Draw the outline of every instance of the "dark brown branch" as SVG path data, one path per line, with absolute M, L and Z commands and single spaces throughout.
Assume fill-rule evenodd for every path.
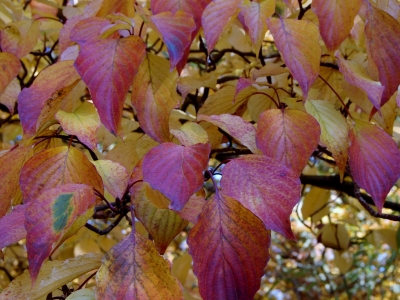
M 105 229 L 102 230 L 88 223 L 85 224 L 85 227 L 94 232 L 100 235 L 105 235 L 112 231 L 120 222 L 124 217 L 126 213 L 121 213 L 116 220 Z

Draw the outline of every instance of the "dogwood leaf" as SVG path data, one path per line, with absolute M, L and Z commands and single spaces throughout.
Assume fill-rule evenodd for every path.
M 21 67 L 21 64 L 19 60 L 16 56 L 11 53 L 4 52 L 0 52 L 0 70 L 2 70 L 2 75 L 0 78 L 0 94 L 4 92 L 6 88 L 17 75 Z
M 15 206 L 11 212 L 0 219 L 0 233 L 2 237 L 0 240 L 0 249 L 1 249 L 10 245 L 17 242 L 26 237 L 26 231 L 24 226 L 25 216 L 25 210 L 29 204 L 19 205 Z
M 6 106 L 12 115 L 14 114 L 14 109 L 19 95 L 21 91 L 21 87 L 17 78 L 14 78 L 7 86 L 3 92 L 1 93 L 0 91 L 0 103 Z
M 146 46 L 141 38 L 134 36 L 121 39 L 104 39 L 96 41 L 87 45 L 81 49 L 78 57 L 74 64 L 76 69 L 89 89 L 94 103 L 100 116 L 101 121 L 110 132 L 116 135 L 120 132 L 123 105 L 130 86 L 139 68 L 139 66 L 145 57 L 145 53 Z
M 210 148 L 210 144 L 197 144 L 186 147 L 170 143 L 163 143 L 150 150 L 143 159 L 143 175 L 144 181 L 148 182 L 154 189 L 158 190 L 171 200 L 170 208 L 177 211 L 181 210 L 192 195 L 202 187 L 203 183 L 203 172 L 207 167 Z M 178 190 L 176 186 L 180 187 Z
M 296 239 L 291 229 L 289 218 L 293 208 L 297 204 L 300 199 L 300 181 L 297 174 L 279 162 L 269 157 L 262 155 L 247 155 L 230 161 L 223 169 L 223 176 L 221 182 L 222 192 L 228 196 L 238 200 L 241 204 L 252 212 L 263 221 L 267 229 L 271 229 L 289 238 Z
M 188 240 L 189 251 L 193 258 L 193 269 L 199 280 L 200 293 L 203 299 L 252 299 L 260 286 L 260 279 L 264 273 L 264 268 L 269 259 L 270 231 L 265 229 L 264 224 L 254 214 L 233 198 L 216 193 L 214 197 L 208 201 L 199 217 L 196 225 L 191 229 Z

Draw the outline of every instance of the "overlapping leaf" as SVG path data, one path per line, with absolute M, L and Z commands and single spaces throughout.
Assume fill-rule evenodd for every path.
M 294 170 L 299 176 L 307 163 L 312 153 L 318 145 L 321 132 L 319 124 L 312 116 L 300 110 L 280 109 L 270 109 L 261 114 L 257 127 L 256 142 L 259 149 L 266 155 Z
M 87 18 L 81 21 L 72 28 L 70 35 L 70 39 L 78 43 L 82 47 L 86 46 L 86 45 L 97 41 L 99 37 L 101 32 L 106 26 L 110 24 L 110 20 L 98 17 L 90 17 L 92 18 Z
M 305 103 L 305 107 L 308 113 L 314 117 L 319 123 L 321 130 L 321 140 L 327 147 L 331 151 L 339 169 L 342 180 L 347 163 L 348 155 L 349 139 L 348 137 L 349 129 L 348 125 L 344 117 L 335 109 L 333 104 L 327 101 L 315 100 L 309 100 Z
M 398 21 L 385 12 L 375 7 L 368 3 L 368 7 L 366 17 L 365 33 L 366 39 L 367 49 L 371 56 L 379 71 L 379 79 L 381 83 L 385 88 L 380 105 L 383 106 L 397 89 L 400 84 L 400 57 L 397 50 L 400 42 L 400 27 Z
M 0 240 L 0 249 L 1 249 L 10 245 L 17 242 L 26 237 L 26 231 L 24 226 L 25 216 L 25 210 L 29 204 L 19 205 L 15 206 L 9 214 L 5 216 L 0 219 L 0 234 L 2 238 Z
M 267 229 L 273 230 L 289 238 L 294 239 L 295 237 L 291 230 L 289 218 L 293 208 L 297 204 L 300 199 L 300 182 L 298 175 L 278 161 L 263 155 L 247 155 L 230 161 L 224 168 L 221 183 L 222 190 L 224 194 L 238 200 L 245 207 L 251 211 L 262 220 Z
M 264 268 L 269 259 L 270 232 L 266 230 L 263 223 L 250 211 L 237 201 L 227 196 L 222 196 L 217 193 L 206 205 L 199 217 L 198 222 L 190 232 L 188 240 L 189 250 L 194 262 L 193 269 L 199 280 L 200 293 L 203 299 L 252 299 L 260 286 L 260 280 L 264 273 Z
M 360 8 L 362 1 L 360 0 L 351 1 L 341 0 L 313 0 L 312 7 L 313 11 L 317 14 L 319 21 L 321 35 L 328 49 L 333 50 L 337 49 L 349 34 L 354 24 L 354 20 Z
M 241 0 L 212 0 L 206 7 L 203 12 L 202 18 L 202 22 L 205 38 L 207 43 L 207 47 L 209 54 L 213 50 L 219 38 L 223 31 L 226 26 L 237 13 Z
M 206 131 L 199 124 L 192 122 L 185 122 L 180 128 L 175 130 L 171 129 L 171 133 L 180 141 L 181 145 L 186 146 L 194 145 L 200 143 L 208 143 L 209 139 Z
M 20 175 L 21 169 L 24 164 L 27 160 L 33 153 L 31 147 L 26 147 L 20 146 L 0 156 L 0 192 L 1 196 L 0 205 L 0 217 L 4 216 L 11 207 L 11 201 L 16 194 L 18 190 L 19 186 L 18 182 Z
M 2 70 L 2 75 L 0 78 L 0 94 L 4 92 L 6 88 L 10 83 L 17 75 L 21 67 L 21 65 L 19 60 L 16 56 L 11 53 L 4 52 L 0 52 L 0 70 Z
M 400 152 L 395 142 L 390 136 L 377 126 L 362 120 L 355 120 L 354 128 L 350 132 L 349 163 L 353 179 L 359 186 L 367 191 L 372 197 L 379 211 L 381 211 L 388 193 L 400 176 Z
M 203 183 L 203 172 L 207 167 L 210 148 L 210 144 L 198 144 L 186 147 L 177 145 L 172 143 L 163 143 L 149 151 L 144 158 L 143 163 L 143 175 L 144 181 L 148 182 L 153 188 L 162 192 L 165 196 L 171 200 L 170 208 L 177 211 L 181 210 L 192 195 L 202 187 Z
M 219 115 L 213 115 L 209 116 L 203 115 L 199 115 L 197 119 L 200 121 L 204 120 L 214 124 L 236 139 L 245 146 L 249 148 L 255 154 L 260 152 L 256 145 L 255 134 L 256 136 L 256 130 L 252 124 L 244 120 L 241 117 L 228 114 L 223 114 Z
M 34 201 L 46 190 L 61 185 L 71 183 L 86 184 L 96 189 L 101 192 L 103 191 L 103 185 L 102 180 L 94 166 L 82 152 L 72 147 L 62 146 L 59 147 L 43 150 L 27 161 L 21 171 L 20 182 L 21 189 L 23 193 L 24 203 Z
M 176 83 L 178 75 L 176 71 L 169 72 L 169 61 L 148 52 L 147 56 L 141 65 L 132 85 L 132 103 L 136 110 L 138 119 L 142 129 L 152 138 L 159 142 L 170 141 L 169 124 L 169 115 L 172 109 L 176 106 L 179 101 L 179 97 L 176 91 Z
M 27 137 L 35 134 L 37 129 L 37 122 L 42 111 L 49 99 L 56 99 L 58 96 L 57 92 L 62 90 L 64 88 L 70 86 L 80 78 L 74 67 L 72 61 L 61 61 L 44 69 L 38 76 L 30 87 L 23 89 L 18 98 L 19 108 L 19 113 L 24 133 Z
M 96 198 L 91 186 L 76 184 L 65 184 L 52 189 L 46 190 L 26 208 L 25 215 L 25 228 L 27 232 L 27 248 L 30 274 L 33 283 L 35 282 L 42 264 L 52 251 L 53 243 L 56 243 L 67 229 L 71 226 L 78 216 L 85 214 L 88 208 L 94 205 Z
M 156 28 L 161 34 L 163 40 L 167 47 L 169 55 L 170 61 L 171 71 L 177 65 L 184 55 L 185 49 L 189 47 L 191 43 L 192 39 L 192 32 L 196 30 L 196 25 L 192 16 L 192 15 L 187 13 L 183 11 L 178 11 L 175 13 L 167 12 L 163 12 L 152 16 L 151 19 L 154 24 Z
M 75 67 L 90 90 L 93 101 L 99 113 L 101 121 L 110 132 L 117 135 L 121 129 L 121 122 L 123 105 L 128 91 L 133 79 L 138 71 L 139 66 L 145 57 L 145 52 L 146 46 L 141 38 L 134 36 L 121 39 L 103 39 L 89 44 L 81 49 L 78 57 L 75 63 Z
M 6 106 L 13 116 L 14 112 L 15 105 L 17 101 L 18 96 L 21 91 L 21 87 L 17 78 L 14 78 L 7 86 L 3 92 L 0 92 L 0 103 Z
M 205 198 L 205 193 L 204 189 L 203 189 L 198 192 L 194 194 L 190 197 L 188 202 L 186 204 L 181 211 L 177 212 L 183 219 L 188 220 L 194 224 L 198 223 L 197 222 L 198 217 L 202 211 L 204 206 L 207 202 Z
M 271 18 L 267 20 L 268 26 L 274 38 L 275 44 L 282 55 L 286 65 L 289 69 L 295 79 L 298 81 L 303 93 L 303 99 L 306 99 L 310 87 L 316 79 L 318 77 L 321 53 L 321 49 L 318 40 L 319 32 L 318 28 L 311 22 L 305 20 L 283 19 Z
M 180 286 L 177 281 L 171 274 L 169 262 L 159 255 L 153 244 L 147 239 L 137 234 L 131 234 L 118 244 L 111 249 L 105 256 L 96 276 L 97 287 L 96 288 L 96 299 L 130 299 L 134 300 L 138 299 L 142 300 L 163 299 L 169 300 L 182 299 L 182 294 Z

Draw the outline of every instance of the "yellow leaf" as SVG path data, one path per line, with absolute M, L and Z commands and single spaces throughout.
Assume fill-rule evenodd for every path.
M 324 216 L 329 212 L 329 208 L 327 204 L 330 198 L 330 190 L 328 190 L 316 187 L 313 187 L 311 190 L 304 198 L 301 210 L 302 215 L 304 220 L 310 216 L 313 223 L 317 222 Z

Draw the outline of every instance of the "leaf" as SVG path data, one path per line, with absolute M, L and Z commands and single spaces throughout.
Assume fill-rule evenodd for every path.
M 158 32 L 160 32 L 162 39 L 166 45 L 168 50 L 170 61 L 170 71 L 172 71 L 182 58 L 184 54 L 185 49 L 189 47 L 191 43 L 192 39 L 192 32 L 196 30 L 196 25 L 192 16 L 192 15 L 187 13 L 183 11 L 178 11 L 175 13 L 167 12 L 163 12 L 156 15 L 151 16 L 151 20 L 154 24 Z
M 373 199 L 377 207 L 379 212 L 381 212 L 387 195 L 400 176 L 400 153 L 395 142 L 390 136 L 377 126 L 366 121 L 355 119 L 354 127 L 350 132 L 349 163 L 353 179 L 358 185 L 369 193 Z
M 169 244 L 175 237 L 178 234 L 187 226 L 189 222 L 183 219 L 175 212 L 166 208 L 160 208 L 153 204 L 155 202 L 164 202 L 169 203 L 168 199 L 158 191 L 152 189 L 149 184 L 145 183 L 136 185 L 133 203 L 135 207 L 135 215 L 144 226 L 154 240 L 155 246 L 158 252 L 163 255 Z M 163 198 L 165 199 L 158 199 Z
M 303 99 L 307 99 L 308 92 L 311 86 L 318 76 L 319 72 L 320 59 L 321 55 L 321 50 L 318 39 L 319 33 L 318 29 L 315 25 L 308 21 L 304 20 L 284 19 L 271 18 L 267 20 L 268 26 L 274 38 L 275 44 L 280 53 L 281 53 L 286 65 L 289 69 L 295 79 L 298 81 L 303 93 Z
M 191 196 L 186 204 L 181 211 L 177 212 L 183 219 L 188 220 L 194 224 L 198 223 L 197 222 L 197 219 L 199 215 L 202 211 L 204 206 L 207 202 L 205 198 L 205 193 L 203 188 L 196 193 Z
M 330 199 L 330 190 L 324 189 L 315 186 L 312 187 L 310 192 L 307 193 L 303 200 L 301 208 L 301 214 L 304 220 L 305 220 L 311 216 L 311 220 L 314 224 L 320 220 L 324 216 L 329 212 L 328 202 Z
M 100 267 L 102 254 L 89 253 L 84 255 L 69 259 L 63 262 L 61 261 L 48 261 L 43 264 L 36 281 L 36 283 L 32 288 L 31 279 L 28 270 L 25 270 L 23 274 L 14 279 L 10 284 L 0 295 L 0 300 L 15 299 L 13 300 L 41 299 L 61 286 L 70 282 L 74 279 L 88 272 L 96 269 Z
M 223 174 L 221 182 L 222 192 L 228 196 L 238 200 L 241 204 L 252 212 L 262 220 L 267 229 L 271 229 L 289 238 L 296 239 L 291 230 L 289 218 L 293 208 L 300 201 L 300 181 L 297 174 L 296 174 L 281 163 L 269 157 L 262 155 L 248 155 L 230 161 L 223 169 Z
M 35 201 L 45 190 L 69 183 L 86 184 L 96 189 L 101 192 L 103 191 L 103 184 L 101 178 L 93 165 L 83 153 L 72 147 L 62 146 L 60 147 L 47 149 L 40 152 L 27 161 L 21 171 L 20 184 L 25 203 Z
M 183 146 L 189 146 L 194 145 L 200 143 L 206 144 L 209 141 L 207 133 L 199 124 L 192 122 L 186 122 L 181 126 L 179 130 L 175 130 L 171 129 L 171 133 L 178 139 Z
M 11 206 L 11 201 L 16 195 L 19 188 L 19 185 L 18 181 L 20 176 L 21 169 L 24 164 L 32 154 L 32 150 L 31 147 L 26 147 L 20 146 L 0 156 L 0 166 L 2 166 L 0 169 L 0 192 L 1 196 L 0 201 L 0 218 L 5 215 Z
M 0 240 L 0 249 L 1 249 L 17 242 L 26 237 L 26 231 L 24 226 L 25 216 L 25 210 L 29 204 L 19 205 L 15 206 L 11 212 L 0 219 L 0 234 L 2 238 Z
M 210 144 L 198 144 L 186 147 L 177 145 L 172 143 L 164 143 L 157 146 L 148 152 L 144 158 L 143 165 L 143 175 L 144 181 L 148 182 L 153 188 L 163 193 L 171 202 L 170 208 L 177 211 L 181 210 L 192 195 L 202 187 L 204 179 L 203 172 L 207 167 L 210 148 Z
M 195 78 L 191 76 L 179 77 L 177 84 L 177 87 L 182 96 L 183 101 L 189 93 L 194 91 L 202 87 L 208 87 L 215 90 L 216 88 L 217 82 L 217 78 L 214 73 L 209 76 L 207 75 L 200 77 L 202 78 Z
M 95 300 L 95 294 L 94 290 L 88 288 L 84 288 L 84 289 L 77 290 L 71 293 L 66 299 L 67 300 Z
M 237 13 L 241 0 L 212 0 L 206 7 L 203 12 L 202 18 L 202 22 L 205 38 L 207 42 L 207 47 L 208 53 L 211 53 L 224 29 Z
M 299 176 L 306 165 L 311 155 L 318 144 L 321 132 L 319 124 L 311 115 L 299 110 L 283 109 L 270 109 L 261 114 L 257 127 L 256 140 L 257 146 L 264 154 L 281 162 L 289 168 L 293 169 Z
M 353 254 L 349 251 L 342 251 L 334 250 L 334 258 L 333 262 L 334 264 L 339 270 L 341 274 L 345 274 L 350 270 L 353 265 Z
M 260 280 L 264 273 L 264 269 L 269 259 L 270 231 L 266 230 L 262 222 L 254 215 L 237 201 L 227 196 L 217 194 L 207 203 L 197 222 L 190 232 L 188 240 L 189 252 L 193 258 L 193 269 L 199 280 L 200 293 L 203 299 L 252 299 L 260 286 Z
M 279 75 L 285 73 L 289 72 L 288 71 L 287 69 L 282 67 L 278 64 L 270 62 L 266 62 L 264 66 L 258 70 L 256 69 L 252 69 L 251 75 L 252 73 L 252 79 L 255 80 L 258 78 L 266 76 L 272 76 Z
M 344 76 L 344 77 L 349 83 L 354 85 L 361 89 L 367 93 L 369 99 L 375 108 L 379 111 L 381 106 L 381 99 L 385 88 L 379 81 L 375 81 L 367 75 L 366 71 L 361 65 L 356 62 L 345 60 L 337 52 L 336 56 L 338 59 L 338 63 L 340 71 Z
M 14 78 L 7 86 L 3 92 L 1 93 L 0 91 L 0 103 L 6 106 L 12 116 L 14 113 L 14 109 L 17 102 L 17 100 L 18 96 L 21 91 L 21 88 L 19 82 L 17 78 Z
M 337 250 L 347 250 L 350 244 L 350 238 L 348 232 L 343 224 L 338 224 L 330 223 L 323 226 L 318 235 L 318 242 L 320 242 L 326 247 L 331 248 Z
M 52 189 L 47 189 L 36 199 L 27 208 L 25 212 L 25 228 L 27 232 L 27 248 L 30 274 L 33 284 L 36 280 L 43 261 L 51 254 L 53 243 L 57 242 L 62 236 L 65 231 L 71 226 L 78 216 L 85 214 L 88 208 L 94 205 L 96 198 L 92 188 L 90 186 L 78 184 L 65 184 Z
M 130 176 L 130 173 L 121 165 L 119 163 L 108 160 L 98 160 L 93 162 L 93 163 L 101 177 L 105 187 L 108 191 L 114 198 L 118 197 L 121 200 L 127 187 Z
M 18 98 L 19 107 L 18 108 L 22 126 L 24 130 L 24 136 L 29 137 L 35 134 L 37 129 L 37 122 L 43 109 L 48 101 L 54 94 L 57 99 L 57 91 L 61 91 L 62 89 L 71 85 L 80 78 L 74 67 L 72 61 L 62 61 L 50 66 L 41 71 L 30 87 L 23 89 Z
M 166 59 L 147 52 L 147 55 L 140 67 L 137 75 L 132 85 L 132 103 L 137 112 L 137 117 L 141 127 L 150 137 L 159 142 L 163 142 L 170 141 L 169 124 L 168 126 L 170 112 L 176 106 L 179 101 L 179 97 L 176 91 L 176 83 L 178 76 L 176 71 L 169 72 L 169 63 Z
M 97 285 L 96 290 L 96 299 L 133 299 L 131 300 L 140 299 L 168 299 L 173 300 L 178 299 L 182 299 L 182 293 L 181 288 L 177 281 L 171 274 L 169 262 L 158 254 L 153 244 L 147 239 L 137 234 L 130 234 L 121 242 L 115 246 L 105 255 L 101 266 L 97 273 L 96 278 Z
M 370 54 L 379 71 L 379 79 L 381 83 L 385 88 L 381 101 L 381 106 L 383 106 L 397 89 L 400 84 L 400 57 L 397 50 L 398 48 L 400 36 L 400 27 L 398 21 L 385 12 L 368 4 L 366 19 L 365 31 L 367 50 Z
M 65 132 L 69 135 L 73 135 L 77 136 L 79 140 L 92 149 L 96 149 L 97 143 L 96 131 L 101 127 L 100 119 L 96 110 L 96 109 L 92 103 L 85 101 L 72 113 L 70 113 L 60 110 L 56 113 L 55 117 L 59 122 Z
M 99 113 L 101 121 L 110 132 L 116 135 L 120 133 L 123 105 L 131 83 L 138 72 L 141 63 L 145 57 L 146 47 L 142 39 L 136 36 L 131 36 L 127 38 L 117 39 L 103 39 L 89 44 L 81 49 L 78 57 L 74 64 L 76 69 L 89 89 L 94 103 Z
M 213 115 L 209 116 L 205 115 L 198 115 L 197 121 L 206 121 L 212 123 L 220 128 L 237 140 L 242 144 L 250 149 L 253 153 L 257 154 L 261 151 L 257 148 L 255 140 L 256 130 L 252 124 L 243 120 L 241 117 L 228 114 L 222 114 L 220 115 Z
M 318 17 L 320 26 L 320 30 L 321 36 L 329 50 L 336 50 L 349 34 L 354 24 L 354 20 L 361 6 L 362 1 L 360 0 L 353 1 L 339 0 L 314 0 L 312 6 L 312 8 Z
M 255 1 L 244 0 L 239 4 L 240 10 L 238 17 L 243 26 L 245 30 L 249 35 L 253 44 L 253 48 L 254 52 L 258 54 L 267 30 L 266 22 L 267 18 L 271 17 L 275 10 L 275 0 L 270 0 L 259 3 Z
M 21 67 L 21 64 L 19 60 L 16 56 L 11 53 L 4 52 L 0 52 L 0 70 L 2 71 L 2 75 L 0 78 L 0 94 L 4 92 L 6 88 L 18 74 L 19 71 Z
M 349 127 L 345 119 L 338 110 L 335 109 L 333 104 L 327 101 L 315 100 L 308 100 L 305 104 L 306 111 L 318 121 L 321 129 L 321 140 L 332 153 L 332 155 L 335 160 L 340 172 L 341 180 L 343 180 L 344 173 L 347 163 L 348 155 L 349 139 L 348 135 L 349 131 Z
M 77 42 L 80 46 L 82 48 L 95 42 L 98 41 L 100 35 L 102 30 L 107 26 L 111 24 L 110 20 L 98 17 L 91 17 L 83 20 L 76 24 L 72 29 L 70 35 L 70 40 Z

